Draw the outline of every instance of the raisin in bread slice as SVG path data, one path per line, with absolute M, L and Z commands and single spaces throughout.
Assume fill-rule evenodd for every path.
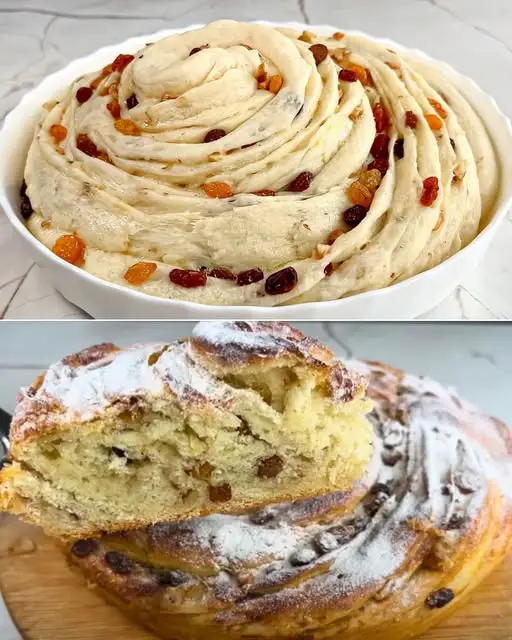
M 284 323 L 200 323 L 192 338 L 172 344 L 151 344 L 122 349 L 110 344 L 97 345 L 68 357 L 54 365 L 29 388 L 21 392 L 12 424 L 10 462 L 0 475 L 0 506 L 60 537 L 74 537 L 134 528 L 160 521 L 182 519 L 213 513 L 240 513 L 267 503 L 288 501 L 349 487 L 363 476 L 372 456 L 373 430 L 365 415 L 370 408 L 361 376 L 334 359 L 330 350 Z

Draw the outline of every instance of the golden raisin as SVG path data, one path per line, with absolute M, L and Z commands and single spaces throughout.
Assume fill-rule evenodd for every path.
M 327 244 L 331 245 L 335 242 L 337 238 L 343 234 L 343 231 L 340 229 L 334 229 L 329 235 L 327 239 Z
M 130 283 L 136 285 L 141 284 L 147 280 L 156 270 L 158 266 L 154 263 L 146 262 L 139 262 L 131 266 L 130 266 L 124 275 L 124 279 Z
M 222 182 L 210 182 L 202 185 L 202 187 L 207 196 L 211 198 L 228 198 L 233 196 L 233 193 L 229 184 Z
M 281 75 L 275 75 L 270 78 L 268 85 L 268 89 L 271 93 L 276 94 L 279 92 L 283 85 L 283 79 Z
M 85 242 L 75 234 L 72 235 L 64 235 L 57 239 L 52 249 L 55 254 L 62 259 L 74 265 L 79 265 L 83 263 L 85 254 Z
M 114 101 L 112 101 L 106 105 L 106 107 L 111 114 L 114 119 L 117 120 L 120 118 L 121 114 L 121 108 L 119 103 Z
M 62 141 L 66 138 L 67 134 L 67 128 L 59 124 L 53 124 L 49 130 L 50 134 L 54 139 L 57 143 Z
M 338 41 L 342 40 L 345 36 L 345 34 L 341 32 L 334 32 L 332 36 L 333 39 Z
M 431 114 L 427 114 L 425 117 L 429 126 L 431 130 L 436 131 L 441 129 L 443 125 L 442 121 L 437 115 Z
M 122 73 L 128 64 L 134 60 L 134 56 L 130 54 L 119 54 L 113 62 L 112 65 L 112 71 Z
M 258 67 L 255 78 L 258 83 L 262 83 L 266 81 L 267 75 L 265 70 L 265 66 L 262 62 Z
M 134 136 L 140 135 L 141 131 L 138 125 L 134 122 L 130 120 L 124 119 L 117 119 L 114 124 L 116 130 L 125 135 Z
M 100 150 L 97 155 L 96 157 L 100 160 L 109 163 L 111 163 L 110 158 L 108 154 L 105 150 Z
M 347 191 L 347 194 L 351 202 L 355 204 L 360 205 L 368 209 L 371 205 L 373 198 L 373 196 L 369 189 L 365 185 L 358 181 L 354 181 L 349 187 Z
M 348 63 L 344 67 L 355 72 L 359 81 L 360 81 L 363 86 L 368 86 L 371 84 L 368 70 L 360 65 L 352 63 Z
M 382 180 L 382 176 L 381 172 L 377 169 L 372 169 L 367 171 L 363 171 L 358 181 L 366 187 L 373 193 L 377 190 Z
M 226 483 L 227 484 L 217 485 L 216 486 L 210 485 L 208 488 L 210 501 L 215 503 L 220 502 L 226 502 L 230 500 L 232 496 L 232 493 L 230 485 Z
M 429 102 L 436 112 L 441 118 L 446 119 L 448 115 L 448 114 L 442 105 L 437 101 L 433 99 L 428 99 Z

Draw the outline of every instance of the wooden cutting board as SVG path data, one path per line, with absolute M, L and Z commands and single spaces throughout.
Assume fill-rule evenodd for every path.
M 155 636 L 126 619 L 116 608 L 107 604 L 93 591 L 87 589 L 81 576 L 68 567 L 63 556 L 50 539 L 44 536 L 38 529 L 28 526 L 11 516 L 0 514 L 0 589 L 13 619 L 25 640 L 157 640 Z M 422 640 L 512 640 L 512 556 L 476 591 L 462 609 L 440 626 L 422 636 Z

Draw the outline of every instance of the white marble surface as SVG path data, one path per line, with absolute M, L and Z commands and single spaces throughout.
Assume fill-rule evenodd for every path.
M 337 25 L 341 29 L 362 29 L 377 36 L 388 36 L 406 45 L 419 48 L 454 65 L 460 71 L 471 76 L 486 90 L 493 95 L 506 113 L 512 116 L 512 45 L 510 39 L 512 24 L 512 2 L 505 0 L 350 0 L 258 0 L 74 0 L 0 0 L 0 121 L 23 94 L 48 74 L 65 65 L 70 59 L 84 55 L 101 46 L 163 28 L 176 27 L 220 18 L 290 20 Z M 485 261 L 452 295 L 425 316 L 434 319 L 468 318 L 473 319 L 512 318 L 512 266 L 509 249 L 512 245 L 512 216 L 502 226 Z M 84 317 L 84 313 L 62 298 L 46 281 L 40 270 L 27 259 L 0 212 L 0 318 L 59 318 Z
M 483 409 L 498 416 L 512 424 L 512 406 L 509 399 L 512 382 L 512 323 L 295 323 L 306 333 L 319 338 L 329 344 L 340 357 L 360 357 L 381 360 L 420 374 L 425 374 L 458 388 L 462 394 Z M 90 344 L 105 341 L 113 341 L 120 345 L 153 340 L 172 340 L 190 333 L 193 323 L 181 322 L 97 322 L 34 323 L 30 322 L 0 323 L 0 407 L 12 412 L 19 387 L 30 383 L 49 363 Z M 0 597 L 0 639 L 5 640 L 20 640 L 3 608 Z

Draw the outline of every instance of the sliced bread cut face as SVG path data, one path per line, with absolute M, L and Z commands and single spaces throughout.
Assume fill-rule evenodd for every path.
M 0 473 L 0 506 L 42 526 L 47 532 L 60 537 L 79 537 L 134 528 L 160 521 L 182 519 L 213 513 L 241 513 L 268 503 L 290 501 L 339 489 L 348 489 L 363 476 L 372 456 L 373 430 L 365 415 L 371 408 L 362 378 L 334 359 L 331 351 L 289 326 L 281 323 L 200 323 L 193 338 L 172 344 L 149 344 L 120 349 L 110 344 L 97 345 L 69 357 L 54 365 L 29 388 L 21 392 L 13 422 L 9 465 Z

